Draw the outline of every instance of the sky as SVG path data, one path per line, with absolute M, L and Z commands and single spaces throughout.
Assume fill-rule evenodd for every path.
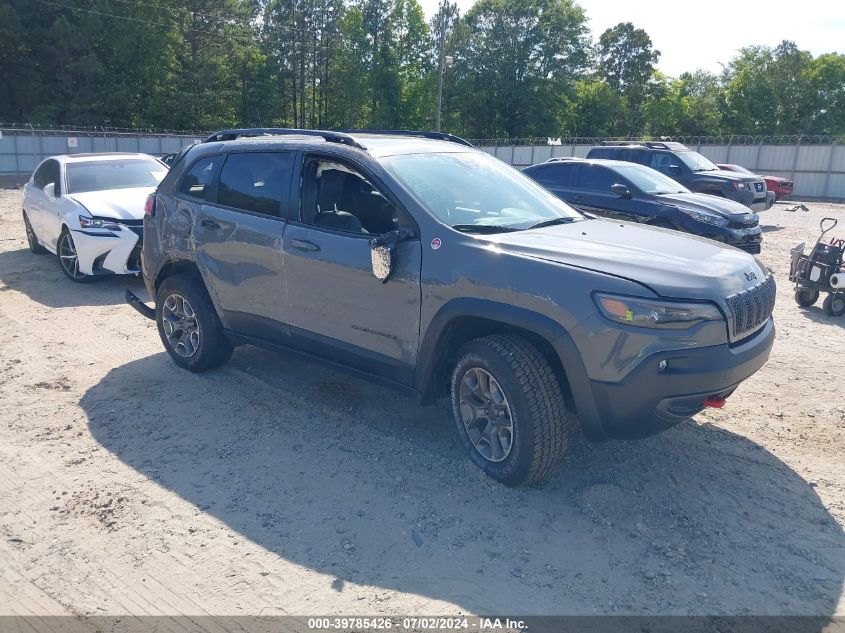
M 740 48 L 751 45 L 775 46 L 785 39 L 794 40 L 801 50 L 808 50 L 815 55 L 830 52 L 845 53 L 845 3 L 841 0 L 732 0 L 713 0 L 694 2 L 686 0 L 574 0 L 585 10 L 594 40 L 605 30 L 621 22 L 631 22 L 648 33 L 656 49 L 662 53 L 657 68 L 671 77 L 699 68 L 716 73 L 732 59 Z M 440 0 L 419 0 L 428 18 L 435 13 Z M 457 0 L 462 15 L 474 4 L 475 0 Z

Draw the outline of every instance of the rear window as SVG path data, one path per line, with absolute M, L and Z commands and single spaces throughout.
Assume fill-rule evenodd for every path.
M 132 188 L 141 188 L 156 187 L 167 173 L 167 168 L 157 161 L 144 159 L 124 159 L 126 160 L 92 161 L 66 164 L 67 193 L 77 193 Z
M 290 173 L 292 154 L 288 152 L 252 152 L 231 154 L 227 159 L 222 170 L 219 183 L 217 200 L 218 204 L 265 215 L 279 216 L 285 184 Z
M 549 165 L 543 175 L 544 179 L 540 181 L 541 183 L 559 187 L 572 187 L 575 183 L 575 175 L 578 164 L 563 162 Z

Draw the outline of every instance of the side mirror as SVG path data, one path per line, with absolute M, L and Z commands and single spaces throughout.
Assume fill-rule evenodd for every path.
M 675 174 L 680 174 L 681 172 L 681 168 L 679 165 L 675 164 L 671 164 L 669 167 L 669 171 Z
M 609 190 L 614 193 L 618 196 L 623 198 L 630 199 L 632 196 L 630 191 L 626 185 L 622 184 L 613 184 Z
M 395 250 L 395 246 L 390 244 L 374 245 L 371 242 L 371 261 L 373 273 L 375 277 L 384 283 L 388 280 L 392 272 L 393 264 L 393 258 Z
M 403 240 L 414 237 L 413 232 L 406 229 L 401 228 L 386 233 L 373 238 L 369 243 L 371 250 L 371 263 L 374 276 L 385 284 L 392 275 L 397 244 Z
M 46 196 L 52 200 L 56 199 L 58 197 L 55 188 L 55 183 L 50 182 L 44 186 L 43 190 Z

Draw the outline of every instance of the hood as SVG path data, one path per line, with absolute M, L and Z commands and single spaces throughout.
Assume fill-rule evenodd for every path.
M 65 195 L 83 206 L 94 216 L 108 218 L 131 220 L 139 220 L 144 218 L 144 207 L 147 196 L 155 191 L 154 187 L 116 189 L 68 194 Z
M 709 176 L 718 178 L 724 180 L 728 180 L 734 182 L 763 182 L 763 178 L 759 176 L 739 173 L 721 169 L 710 171 L 694 172 L 694 175 L 699 176 Z
M 775 176 L 765 176 L 763 177 L 765 181 L 770 181 L 776 183 L 785 183 L 790 182 L 792 181 L 788 178 L 781 177 Z
M 624 222 L 596 219 L 530 230 L 492 235 L 483 237 L 504 251 L 607 273 L 645 285 L 662 297 L 716 301 L 724 305 L 724 298 L 762 282 L 769 274 L 751 254 L 709 240 L 671 230 Z
M 735 201 L 717 196 L 699 193 L 676 193 L 674 194 L 660 194 L 655 196 L 656 200 L 668 205 L 683 207 L 687 209 L 705 211 L 726 217 L 735 222 L 743 222 L 746 216 L 752 215 L 747 207 Z

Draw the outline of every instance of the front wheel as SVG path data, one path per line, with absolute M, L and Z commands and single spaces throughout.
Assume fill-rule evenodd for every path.
M 79 265 L 78 254 L 69 230 L 65 229 L 61 234 L 58 240 L 56 250 L 60 265 L 64 273 L 68 278 L 77 283 L 89 283 L 94 280 L 94 276 L 80 272 Z
M 511 335 L 494 335 L 469 341 L 461 350 L 451 378 L 451 397 L 453 413 L 459 436 L 474 463 L 491 477 L 509 486 L 525 485 L 545 479 L 551 475 L 567 451 L 571 424 L 565 406 L 561 386 L 551 366 L 536 347 L 520 337 Z
M 805 288 L 801 288 L 797 290 L 796 289 L 794 297 L 797 304 L 802 307 L 809 307 L 816 303 L 819 297 L 819 291 Z
M 221 325 L 207 292 L 194 275 L 178 274 L 166 278 L 159 288 L 156 298 L 156 320 L 160 337 L 168 353 L 177 365 L 192 372 L 200 372 L 220 366 L 231 357 L 233 350 L 231 343 L 226 339 Z
M 845 314 L 845 293 L 837 292 L 839 293 L 834 293 L 828 294 L 823 303 L 823 309 L 826 314 L 837 317 Z

